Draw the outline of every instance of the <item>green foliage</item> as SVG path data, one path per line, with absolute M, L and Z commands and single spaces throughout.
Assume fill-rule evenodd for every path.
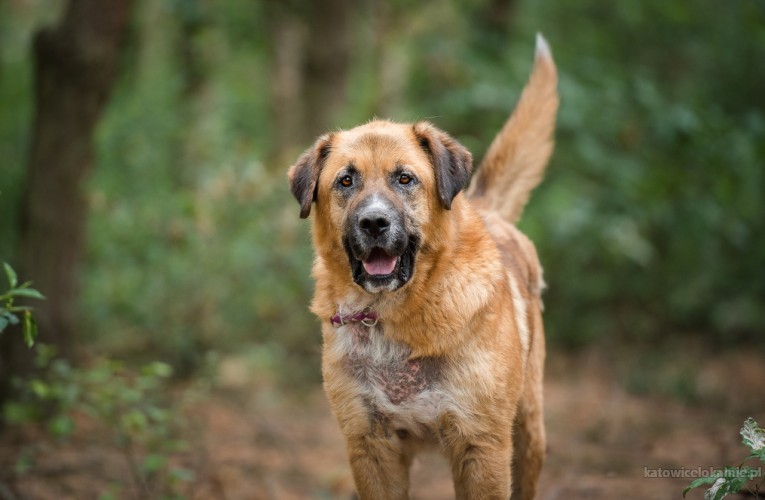
M 761 461 L 765 463 L 765 430 L 759 427 L 755 419 L 749 418 L 745 422 L 740 432 L 742 439 L 742 443 L 748 448 L 752 455 L 752 457 L 758 457 Z
M 502 18 L 491 9 L 502 2 L 454 0 L 447 2 L 350 3 L 352 55 L 347 96 L 337 126 L 350 127 L 377 115 L 400 120 L 428 119 L 452 133 L 479 158 L 515 103 L 532 64 L 534 32 L 541 31 L 550 43 L 559 68 L 561 100 L 556 148 L 546 179 L 534 195 L 520 226 L 537 244 L 549 287 L 545 295 L 545 327 L 553 344 L 575 346 L 612 341 L 656 342 L 676 333 L 696 334 L 721 345 L 764 345 L 765 239 L 759 237 L 765 206 L 762 190 L 765 155 L 765 66 L 751 63 L 765 59 L 765 13 L 760 2 L 734 0 L 723 9 L 712 0 L 691 4 L 654 0 L 608 3 L 592 0 L 576 2 L 520 1 Z M 257 2 L 148 1 L 138 3 L 120 80 L 95 139 L 97 166 L 86 188 L 90 204 L 88 249 L 81 275 L 82 341 L 95 349 L 140 357 L 148 353 L 171 364 L 179 375 L 193 372 L 209 350 L 239 350 L 243 344 L 280 345 L 286 357 L 280 371 L 293 381 L 318 380 L 318 327 L 306 308 L 311 294 L 309 233 L 286 186 L 285 171 L 295 150 L 276 151 L 275 72 L 275 10 Z M 32 29 L 54 18 L 45 2 L 0 3 L 0 97 L 4 102 L 0 121 L 0 254 L 15 255 L 18 232 L 15 222 L 22 191 L 22 170 L 31 124 L 31 64 L 28 56 Z
M 173 459 L 177 454 L 186 450 L 188 445 L 178 435 L 185 421 L 169 403 L 167 381 L 173 370 L 167 363 L 155 362 L 147 364 L 137 370 L 130 370 L 122 362 L 104 358 L 97 360 L 88 368 L 74 368 L 65 360 L 56 358 L 52 347 L 41 344 L 36 349 L 35 365 L 37 369 L 34 375 L 24 380 L 14 380 L 19 396 L 4 405 L 3 412 L 7 424 L 35 423 L 44 425 L 50 435 L 57 439 L 68 439 L 76 430 L 77 422 L 84 414 L 101 424 L 106 446 L 116 447 L 126 459 L 133 490 L 138 490 L 142 498 L 157 498 L 161 495 L 177 496 L 183 484 L 194 479 L 193 472 L 178 466 Z M 34 450 L 27 449 L 19 458 L 17 474 L 34 466 Z
M 22 324 L 22 331 L 24 340 L 28 347 L 33 347 L 37 334 L 37 328 L 33 313 L 33 308 L 29 306 L 18 305 L 14 305 L 14 300 L 18 298 L 26 298 L 31 299 L 44 300 L 45 298 L 40 292 L 31 287 L 32 282 L 25 282 L 19 286 L 17 275 L 13 269 L 9 264 L 4 262 L 3 265 L 9 286 L 8 290 L 0 295 L 0 335 L 10 325 Z M 21 319 L 19 319 L 19 314 L 21 314 Z
M 740 30 L 761 41 L 765 35 L 764 27 L 742 22 L 748 17 L 763 20 L 763 12 L 750 2 L 734 1 L 731 9 L 719 12 L 710 4 L 706 7 L 651 1 L 627 9 L 621 4 L 598 5 L 588 2 L 565 5 L 538 3 L 534 16 L 549 36 L 561 70 L 562 101 L 557 146 L 548 178 L 535 195 L 523 226 L 538 244 L 550 288 L 546 298 L 546 315 L 553 339 L 576 345 L 607 339 L 659 340 L 668 332 L 688 332 L 728 343 L 750 340 L 761 344 L 765 313 L 758 305 L 765 296 L 765 282 L 756 270 L 762 266 L 765 248 L 757 230 L 765 205 L 759 193 L 765 155 L 765 108 L 761 94 L 747 83 L 764 77 L 761 68 L 751 68 L 742 56 L 756 50 L 765 57 L 765 46 L 752 47 Z M 693 33 L 709 24 L 712 11 L 717 36 L 702 43 Z
M 750 417 L 745 422 L 740 431 L 742 442 L 751 453 L 738 467 L 727 467 L 708 476 L 694 480 L 683 491 L 684 498 L 690 490 L 707 485 L 711 485 L 706 491 L 704 496 L 705 500 L 721 500 L 729 494 L 740 492 L 749 481 L 759 478 L 753 489 L 747 490 L 757 498 L 765 480 L 763 473 L 763 466 L 765 466 L 765 430 L 759 427 L 756 421 Z M 753 458 L 760 461 L 759 467 L 755 468 L 742 465 Z
M 310 245 L 291 203 L 284 172 L 269 171 L 261 161 L 270 147 L 267 123 L 267 80 L 257 73 L 243 72 L 254 64 L 263 64 L 263 47 L 238 38 L 249 18 L 223 8 L 205 12 L 205 23 L 189 42 L 199 48 L 200 64 L 216 68 L 204 74 L 202 97 L 187 96 L 176 50 L 181 40 L 175 11 L 152 3 L 140 14 L 141 46 L 132 48 L 130 77 L 123 80 L 102 123 L 95 146 L 102 168 L 94 172 L 90 185 L 93 212 L 89 228 L 89 249 L 83 277 L 83 311 L 88 339 L 106 349 L 139 356 L 147 352 L 172 364 L 179 375 L 189 374 L 202 363 L 207 350 L 238 350 L 244 342 L 266 343 L 278 338 L 291 354 L 290 378 L 318 380 L 315 323 L 305 307 L 310 297 Z

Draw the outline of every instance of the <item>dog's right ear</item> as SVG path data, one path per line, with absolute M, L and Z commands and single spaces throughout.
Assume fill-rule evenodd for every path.
M 309 216 L 312 202 L 316 201 L 318 189 L 317 186 L 320 173 L 326 159 L 330 152 L 332 136 L 331 134 L 325 134 L 317 139 L 314 145 L 306 150 L 298 159 L 295 165 L 290 168 L 288 174 L 291 191 L 300 204 L 300 218 L 306 218 Z

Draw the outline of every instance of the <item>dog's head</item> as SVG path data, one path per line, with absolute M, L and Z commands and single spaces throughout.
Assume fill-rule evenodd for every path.
M 298 160 L 289 173 L 291 189 L 301 206 L 300 217 L 306 219 L 315 203 L 314 237 L 319 255 L 326 260 L 345 255 L 343 267 L 354 282 L 370 293 L 395 291 L 409 282 L 414 274 L 420 250 L 432 240 L 438 240 L 439 222 L 469 180 L 472 161 L 470 153 L 455 140 L 429 123 L 401 124 L 384 121 L 374 121 L 359 127 L 322 136 Z

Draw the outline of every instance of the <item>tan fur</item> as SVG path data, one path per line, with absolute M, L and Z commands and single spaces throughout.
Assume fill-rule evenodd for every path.
M 535 65 L 531 76 L 511 117 L 494 139 L 468 191 L 468 196 L 476 200 L 484 209 L 498 213 L 508 222 L 517 222 L 532 190 L 540 183 L 553 148 L 553 134 L 559 101 L 557 93 L 557 73 L 549 48 L 544 40 L 538 35 Z
M 543 459 L 545 443 L 542 415 L 544 340 L 541 313 L 542 272 L 533 244 L 511 224 L 518 218 L 532 188 L 538 183 L 551 150 L 555 105 L 555 68 L 548 51 L 538 52 L 534 72 L 512 117 L 494 142 L 469 194 L 444 199 L 443 174 L 437 169 L 439 155 L 449 159 L 458 177 L 466 173 L 456 169 L 470 167 L 470 156 L 456 141 L 426 122 L 413 125 L 377 121 L 321 137 L 290 171 L 291 186 L 307 217 L 314 200 L 313 235 L 316 257 L 313 269 L 316 288 L 311 310 L 321 319 L 324 345 L 322 364 L 325 392 L 347 442 L 348 456 L 360 498 L 408 498 L 409 467 L 415 454 L 426 449 L 440 450 L 450 462 L 457 498 L 488 499 L 533 498 Z M 422 236 L 412 279 L 398 290 L 369 293 L 353 282 L 342 240 L 343 223 L 360 201 L 371 195 L 384 196 L 404 211 Z M 386 377 L 399 376 L 402 367 L 421 362 L 424 383 L 398 400 L 389 395 Z M 405 165 L 420 182 L 414 198 L 401 201 L 390 187 L 390 174 L 397 165 Z M 359 192 L 346 200 L 337 193 L 336 176 L 351 162 L 365 180 Z M 378 323 L 333 325 L 329 319 L 338 312 L 366 310 L 378 313 Z

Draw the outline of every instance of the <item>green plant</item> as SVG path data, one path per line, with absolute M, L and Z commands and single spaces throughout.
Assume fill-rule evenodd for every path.
M 68 438 L 75 432 L 78 421 L 90 417 L 103 426 L 106 445 L 118 448 L 128 467 L 129 483 L 135 498 L 179 498 L 182 485 L 195 477 L 192 471 L 175 465 L 172 461 L 178 453 L 187 449 L 187 443 L 177 437 L 183 421 L 167 402 L 167 380 L 173 372 L 170 366 L 160 362 L 149 363 L 136 371 L 128 369 L 122 362 L 110 359 L 100 359 L 87 368 L 74 368 L 68 361 L 55 357 L 54 347 L 41 344 L 36 347 L 36 375 L 28 379 L 15 381 L 20 396 L 3 407 L 6 420 L 10 424 L 33 423 L 45 425 L 49 434 L 60 440 Z M 21 457 L 29 468 L 30 456 Z
M 9 264 L 4 262 L 3 264 L 10 288 L 0 296 L 0 334 L 10 325 L 14 325 L 22 323 L 22 330 L 25 343 L 30 347 L 32 347 L 37 336 L 37 326 L 32 312 L 33 308 L 29 306 L 18 305 L 14 305 L 14 300 L 21 297 L 41 300 L 46 299 L 40 292 L 31 287 L 32 281 L 27 281 L 19 286 L 17 275 L 13 269 Z M 20 313 L 21 319 L 18 318 Z
M 711 484 L 704 496 L 705 500 L 721 500 L 729 494 L 741 491 L 749 481 L 757 478 L 761 479 L 754 485 L 754 490 L 747 488 L 754 497 L 759 498 L 759 492 L 764 483 L 762 466 L 756 468 L 744 465 L 748 461 L 756 459 L 761 464 L 765 464 L 765 430 L 759 427 L 756 421 L 748 417 L 740 431 L 743 443 L 750 453 L 738 466 L 728 466 L 721 470 L 716 471 L 711 475 L 694 480 L 683 492 L 683 498 L 692 489 Z

